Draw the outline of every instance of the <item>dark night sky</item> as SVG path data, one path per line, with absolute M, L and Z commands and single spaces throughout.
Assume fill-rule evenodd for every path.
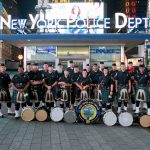
M 22 15 L 22 17 L 27 17 L 29 13 L 35 13 L 34 7 L 35 7 L 36 4 L 37 6 L 37 1 L 39 0 L 17 0 L 18 4 L 18 7 Z

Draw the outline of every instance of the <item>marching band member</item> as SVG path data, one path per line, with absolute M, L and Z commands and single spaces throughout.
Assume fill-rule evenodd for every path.
M 116 89 L 115 84 L 115 77 L 118 72 L 117 67 L 115 63 L 113 63 L 112 66 L 112 71 L 111 69 L 110 74 L 113 84 L 113 91 L 112 102 L 114 102 L 117 97 Z
M 43 75 L 43 76 L 49 71 L 48 67 L 49 67 L 47 62 L 45 62 L 43 66 L 43 70 L 41 70 L 41 71 Z
M 130 76 L 127 70 L 126 69 L 125 64 L 123 61 L 121 64 L 120 71 L 116 74 L 115 78 L 116 82 L 115 80 L 116 88 L 116 92 L 118 92 L 118 109 L 117 113 L 120 113 L 121 111 L 121 106 L 123 100 L 124 102 L 124 108 L 125 112 L 127 110 L 127 106 L 129 98 L 129 94 L 131 91 L 131 83 Z
M 104 62 L 102 61 L 100 62 L 99 71 L 102 72 L 103 72 L 104 68 Z
M 74 66 L 74 72 L 71 77 L 72 79 L 72 84 L 73 82 L 72 87 L 72 95 L 71 102 L 71 106 L 73 106 L 75 102 L 76 92 L 76 84 L 75 84 L 77 80 L 79 77 L 80 75 L 81 77 L 81 74 L 79 70 L 79 67 L 78 66 Z
M 91 74 L 91 68 L 90 64 L 86 64 L 86 66 L 87 76 L 90 76 Z
M 38 107 L 40 103 L 40 102 L 43 98 L 43 82 L 44 76 L 40 70 L 39 72 L 39 68 L 37 63 L 35 63 L 33 64 L 33 68 L 32 72 L 29 77 L 30 81 L 31 88 L 30 103 L 26 104 L 29 106 L 32 106 L 32 103 L 35 103 L 35 107 Z
M 27 63 L 26 68 L 25 74 L 29 76 L 30 76 L 31 71 L 32 73 L 32 68 L 31 63 Z
M 91 81 L 92 79 L 91 88 L 91 95 L 90 95 L 92 99 L 93 99 L 97 98 L 95 97 L 95 93 L 97 89 L 99 79 L 100 75 L 101 77 L 103 73 L 102 72 L 98 70 L 98 68 L 97 64 L 94 64 L 92 68 L 92 70 L 90 75 Z
M 139 67 L 139 71 L 136 76 L 135 78 L 137 85 L 136 100 L 136 109 L 135 113 L 139 113 L 139 107 L 140 101 L 144 101 L 142 102 L 146 101 L 147 103 L 148 111 L 147 109 L 147 114 L 150 115 L 150 90 L 149 92 L 150 78 L 149 73 L 145 70 L 145 66 L 144 65 L 140 65 Z
M 56 95 L 56 88 L 55 88 L 57 84 L 57 76 L 56 72 L 55 72 L 52 64 L 50 64 L 48 68 L 48 72 L 46 74 L 45 72 L 44 80 L 45 94 L 44 93 L 45 97 L 45 101 L 47 107 L 51 107 L 49 106 L 53 107 L 54 105 L 53 103 L 55 99 Z M 52 97 L 49 97 L 49 99 L 46 98 L 48 96 L 46 95 L 49 90 L 52 94 Z
M 11 110 L 11 98 L 9 90 L 9 86 L 11 82 L 10 76 L 6 73 L 5 72 L 5 66 L 2 62 L 2 64 L 0 64 L 0 95 L 1 93 L 0 102 L 0 117 L 3 117 L 3 114 L 1 109 L 1 105 L 3 102 L 7 103 L 8 112 L 8 116 L 9 115 L 13 114 Z
M 128 62 L 128 73 L 130 74 L 131 80 L 131 90 L 130 97 L 131 95 L 132 108 L 134 112 L 135 110 L 135 87 L 136 89 L 135 84 L 135 78 L 136 72 L 134 66 L 133 68 L 133 63 L 132 62 Z
M 113 92 L 113 82 L 110 75 L 109 76 L 108 67 L 104 67 L 103 73 L 104 72 L 102 76 L 100 76 L 99 80 L 98 89 L 102 90 L 101 91 L 102 103 L 102 110 L 105 111 L 107 107 L 108 110 L 111 109 L 110 100 L 111 96 L 112 98 Z
M 138 74 L 139 70 L 139 66 L 142 65 L 143 65 L 143 63 L 142 59 L 138 59 L 138 66 L 135 66 L 135 70 Z
M 61 63 L 58 63 L 58 64 L 57 68 L 56 73 L 58 77 L 58 79 L 64 74 L 63 67 Z
M 83 75 L 79 76 L 75 84 L 76 84 L 77 88 L 76 89 L 76 100 L 81 100 L 82 99 L 81 95 L 82 97 L 82 92 L 84 91 L 87 92 L 83 94 L 86 94 L 84 96 L 85 100 L 87 97 L 88 99 L 90 95 L 89 94 L 89 89 L 91 82 L 92 84 L 91 78 L 87 76 L 87 72 L 86 69 L 83 69 L 82 74 Z
M 64 72 L 64 73 L 60 78 L 58 82 L 58 84 L 60 87 L 58 93 L 57 93 L 61 99 L 61 107 L 65 106 L 63 107 L 69 107 L 70 102 L 71 98 L 71 88 L 72 84 L 71 75 L 70 77 L 69 72 L 67 68 Z M 66 106 L 63 105 L 67 104 L 66 105 Z
M 74 71 L 74 63 L 71 59 L 69 62 L 70 63 L 70 67 L 67 68 L 67 70 L 68 70 L 70 75 L 72 75 Z
M 20 65 L 18 67 L 18 74 L 15 74 L 12 79 L 12 85 L 14 90 L 13 91 L 13 98 L 16 102 L 15 103 L 15 118 L 19 118 L 20 117 L 19 113 L 20 103 L 22 107 L 22 108 L 26 106 L 26 102 L 28 101 L 28 93 L 27 89 L 29 85 L 29 78 L 24 72 L 23 67 L 24 66 Z M 19 95 L 20 95 L 22 94 L 24 95 L 19 97 Z

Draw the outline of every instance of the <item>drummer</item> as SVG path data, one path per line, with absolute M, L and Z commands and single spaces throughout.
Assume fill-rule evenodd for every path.
M 108 110 L 111 109 L 110 100 L 111 96 L 112 98 L 113 92 L 113 82 L 110 75 L 109 74 L 108 67 L 104 67 L 103 73 L 104 72 L 102 76 L 100 76 L 98 84 L 98 89 L 102 90 L 101 91 L 102 97 L 102 109 L 104 112 L 107 108 Z
M 145 66 L 144 65 L 140 65 L 139 67 L 139 71 L 135 77 L 135 78 L 137 85 L 136 100 L 136 109 L 135 113 L 139 113 L 139 105 L 141 100 L 138 99 L 142 99 L 143 96 L 143 101 L 146 101 L 147 103 L 148 111 L 147 109 L 147 114 L 150 115 L 150 94 L 149 90 L 150 82 L 150 78 L 149 73 L 145 70 Z M 142 97 L 140 96 L 141 94 L 138 95 L 138 93 L 140 89 L 144 90 L 144 93 L 141 95 L 143 95 Z M 140 97 L 142 98 L 139 98 Z
M 75 102 L 76 92 L 76 84 L 75 84 L 77 80 L 79 77 L 80 75 L 81 77 L 81 73 L 78 66 L 76 64 L 74 67 L 74 72 L 71 77 L 72 79 L 72 84 L 73 82 L 72 87 L 72 92 L 71 105 L 73 107 Z
M 131 93 L 130 93 L 132 105 L 132 110 L 135 111 L 135 92 L 136 88 L 135 83 L 135 78 L 136 72 L 134 66 L 133 68 L 133 64 L 130 60 L 130 62 L 128 62 L 128 73 L 130 74 L 131 80 Z
M 100 71 L 99 70 L 97 64 L 94 64 L 92 68 L 92 70 L 90 75 L 91 81 L 92 79 L 91 88 L 91 92 L 90 90 L 91 95 L 90 93 L 91 99 L 93 99 L 94 101 L 95 97 L 95 93 L 97 90 L 98 85 L 99 77 L 102 76 L 103 73 Z
M 60 63 L 58 63 L 57 70 L 56 69 L 57 78 L 59 79 L 64 73 L 63 69 L 63 65 Z
M 113 63 L 112 66 L 112 71 L 111 69 L 110 74 L 113 84 L 113 93 L 112 100 L 111 98 L 112 104 L 117 98 L 117 96 L 115 84 L 115 77 L 118 72 L 117 68 L 116 63 Z
M 44 97 L 43 92 L 43 82 L 44 76 L 41 71 L 39 71 L 38 63 L 34 63 L 33 66 L 33 70 L 30 76 L 29 76 L 31 88 L 30 103 L 28 103 L 28 106 L 32 106 L 34 103 L 36 108 L 37 107 L 38 107 L 40 103 L 41 100 L 43 100 L 43 95 Z
M 69 73 L 68 69 L 66 69 L 65 68 L 64 73 L 60 78 L 58 82 L 59 88 L 59 90 L 57 94 L 59 98 L 60 96 L 61 104 L 62 109 L 63 107 L 68 107 L 66 108 L 70 107 L 71 95 L 71 90 L 72 82 L 71 75 Z M 63 94 L 62 96 L 62 92 L 65 90 L 67 90 L 67 93 L 68 99 L 64 99 Z M 66 103 L 66 106 L 65 105 Z
M 41 69 L 41 71 L 43 75 L 44 77 L 47 72 L 48 74 L 48 67 L 49 67 L 47 62 L 44 62 L 43 69 L 42 71 Z
M 24 72 L 23 67 L 24 66 L 20 65 L 18 67 L 18 74 L 15 74 L 12 79 L 13 93 L 13 98 L 15 101 L 15 117 L 16 119 L 20 117 L 19 111 L 20 105 L 20 103 L 23 109 L 26 105 L 27 100 L 28 102 L 28 89 L 27 91 L 29 84 L 29 78 Z M 24 93 L 24 95 L 26 98 L 27 99 L 17 100 L 17 94 L 19 93 Z
M 120 113 L 121 111 L 121 106 L 123 100 L 124 103 L 124 111 L 127 111 L 127 106 L 129 98 L 129 94 L 131 91 L 131 84 L 130 75 L 126 69 L 125 63 L 123 62 L 121 62 L 120 71 L 119 70 L 115 77 L 116 91 L 117 93 L 118 91 L 118 109 L 117 113 Z M 125 89 L 126 90 L 124 94 L 120 92 L 123 90 L 121 89 Z
M 88 99 L 90 95 L 89 94 L 89 89 L 91 82 L 92 84 L 91 78 L 87 76 L 87 72 L 86 69 L 83 69 L 82 74 L 83 75 L 79 76 L 75 84 L 76 84 L 77 88 L 76 89 L 76 100 L 81 100 L 81 94 L 82 90 L 86 90 L 88 95 Z
M 44 84 L 45 90 L 44 91 L 44 95 L 46 98 L 46 93 L 49 89 L 51 91 L 53 95 L 53 99 L 51 99 L 51 102 L 49 102 L 45 99 L 46 106 L 49 107 L 54 107 L 54 102 L 56 95 L 56 91 L 57 79 L 57 75 L 55 71 L 54 72 L 54 68 L 52 64 L 50 64 L 48 68 L 48 72 L 46 74 L 45 72 L 44 80 Z
M 9 86 L 11 82 L 10 76 L 6 73 L 5 72 L 6 68 L 5 70 L 5 66 L 2 62 L 0 65 L 0 90 L 4 90 L 6 93 L 7 94 L 5 99 L 0 99 L 0 117 L 3 117 L 3 114 L 1 108 L 2 103 L 7 103 L 7 104 L 8 112 L 7 110 L 8 115 L 14 114 L 13 113 L 11 109 L 11 98 L 9 90 Z

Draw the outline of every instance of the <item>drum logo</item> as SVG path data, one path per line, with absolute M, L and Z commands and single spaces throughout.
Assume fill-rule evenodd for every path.
M 80 119 L 86 123 L 88 124 L 88 123 L 92 122 L 96 122 L 98 119 L 100 115 L 100 111 L 98 106 L 96 105 L 97 104 L 89 101 L 84 101 L 86 102 L 81 103 L 77 109 L 77 113 Z

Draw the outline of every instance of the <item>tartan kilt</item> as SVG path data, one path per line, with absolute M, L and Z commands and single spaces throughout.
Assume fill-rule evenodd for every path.
M 5 103 L 10 102 L 11 102 L 11 96 L 9 90 L 10 89 L 1 89 L 4 90 L 7 94 L 7 98 L 4 100 L 0 100 L 0 102 L 7 102 Z
M 102 103 L 109 103 L 110 101 L 109 97 L 108 97 L 110 92 L 109 88 L 105 87 L 102 87 L 101 91 L 102 95 Z
M 121 90 L 124 88 L 122 86 L 118 85 L 118 92 L 117 99 L 119 102 L 119 99 L 121 95 L 120 96 L 121 92 Z M 125 88 L 127 88 L 126 85 Z M 129 97 L 129 94 L 128 95 Z
M 147 102 L 150 102 L 150 88 L 148 86 L 144 87 L 137 86 L 136 91 L 136 97 L 139 89 L 143 89 L 145 91 L 146 99 Z
M 17 95 L 18 91 L 17 90 L 13 90 L 12 99 L 12 103 L 16 104 L 14 103 L 16 103 Z M 30 91 L 26 90 L 23 92 L 28 94 L 28 95 L 26 99 L 28 101 L 26 101 L 28 104 L 29 100 L 29 92 Z

